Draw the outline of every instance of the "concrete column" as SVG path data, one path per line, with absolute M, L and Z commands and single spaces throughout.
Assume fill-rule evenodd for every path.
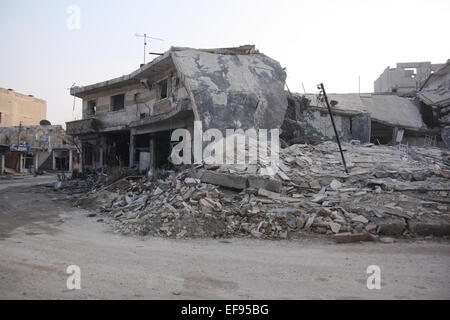
M 129 166 L 131 169 L 134 165 L 135 159 L 134 160 L 135 150 L 135 136 L 131 133 L 130 132 L 130 137 L 129 154 Z
M 69 150 L 69 172 L 72 172 L 73 170 L 72 165 L 73 167 L 73 158 L 72 160 L 73 155 L 73 151 L 71 150 Z
M 151 170 L 154 170 L 155 168 L 155 142 L 153 138 L 150 138 L 149 141 L 149 148 L 150 158 L 150 162 L 149 166 Z
M 1 155 L 0 156 L 0 174 L 2 174 L 3 175 L 5 171 L 5 155 L 3 154 Z
M 39 153 L 36 152 L 34 156 L 34 162 L 35 172 L 37 172 L 39 168 Z
M 83 172 L 84 164 L 84 152 L 83 143 L 80 143 L 80 147 L 79 162 L 79 168 L 81 174 Z
M 103 151 L 104 149 L 102 145 L 99 149 L 99 167 L 102 168 L 103 166 L 104 161 L 103 156 Z
M 55 151 L 52 151 L 52 170 L 55 171 L 56 169 L 56 162 Z
M 23 155 L 24 154 L 20 153 L 20 159 L 19 164 L 20 162 L 19 167 L 19 172 L 22 173 L 23 171 Z

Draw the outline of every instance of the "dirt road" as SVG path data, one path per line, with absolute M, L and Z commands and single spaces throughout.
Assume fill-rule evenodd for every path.
M 169 240 L 156 238 L 138 239 L 110 233 L 107 225 L 97 222 L 97 218 L 86 218 L 87 211 L 72 208 L 62 195 L 58 195 L 49 188 L 38 184 L 55 180 L 47 177 L 0 185 L 0 299 L 208 299 L 445 299 L 450 299 L 450 247 L 448 241 L 430 241 L 402 242 L 391 244 L 354 244 L 338 245 L 328 240 L 310 239 L 299 241 L 267 241 L 238 239 L 224 240 Z M 70 265 L 78 265 L 81 269 L 81 290 L 67 291 L 66 283 L 68 276 L 65 269 Z M 367 277 L 366 270 L 369 265 L 378 265 L 381 269 L 381 290 L 369 290 L 366 285 Z

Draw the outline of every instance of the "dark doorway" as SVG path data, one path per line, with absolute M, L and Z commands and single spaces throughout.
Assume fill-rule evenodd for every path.
M 371 143 L 378 144 L 386 145 L 390 143 L 392 139 L 393 135 L 393 128 L 377 122 L 372 121 L 371 124 Z
M 122 131 L 120 132 L 110 133 L 106 135 L 106 142 L 107 146 L 104 161 L 107 166 L 114 167 L 114 166 L 127 167 L 129 166 L 129 153 L 130 131 Z
M 54 151 L 55 155 L 55 170 L 60 171 L 68 171 L 69 169 L 69 151 L 60 151 L 56 150 Z
M 155 164 L 155 168 L 160 169 L 164 169 L 169 170 L 174 168 L 170 160 L 171 150 L 171 131 L 165 131 L 161 132 L 155 133 L 150 136 L 154 139 L 154 146 L 155 158 L 154 156 Z

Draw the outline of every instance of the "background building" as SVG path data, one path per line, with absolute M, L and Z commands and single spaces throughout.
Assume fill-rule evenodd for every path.
M 405 96 L 412 95 L 420 89 L 429 76 L 442 67 L 445 64 L 433 64 L 430 62 L 412 62 L 408 63 L 397 63 L 396 68 L 387 67 L 374 83 L 374 93 L 394 93 Z
M 24 125 L 24 126 L 37 125 L 39 124 L 41 120 L 46 119 L 47 107 L 46 101 L 41 99 L 36 98 L 31 95 L 27 95 L 18 93 L 11 89 L 0 88 L 0 127 L 6 127 Z

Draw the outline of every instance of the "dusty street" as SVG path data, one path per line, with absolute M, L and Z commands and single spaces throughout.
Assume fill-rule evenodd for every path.
M 107 225 L 97 222 L 97 218 L 87 218 L 87 211 L 72 208 L 63 195 L 55 193 L 43 184 L 54 181 L 54 177 L 42 177 L 0 184 L 0 299 L 231 299 L 450 299 L 450 247 L 447 241 L 401 241 L 394 244 L 382 244 L 378 243 L 338 245 L 331 241 L 322 239 L 306 239 L 299 241 L 267 241 L 239 239 L 221 240 L 171 240 L 155 238 L 138 239 L 110 233 Z M 66 287 L 66 268 L 70 265 L 78 265 L 81 269 L 81 290 L 69 291 Z M 366 286 L 367 277 L 366 270 L 369 265 L 380 265 L 382 284 L 381 290 L 368 290 Z

